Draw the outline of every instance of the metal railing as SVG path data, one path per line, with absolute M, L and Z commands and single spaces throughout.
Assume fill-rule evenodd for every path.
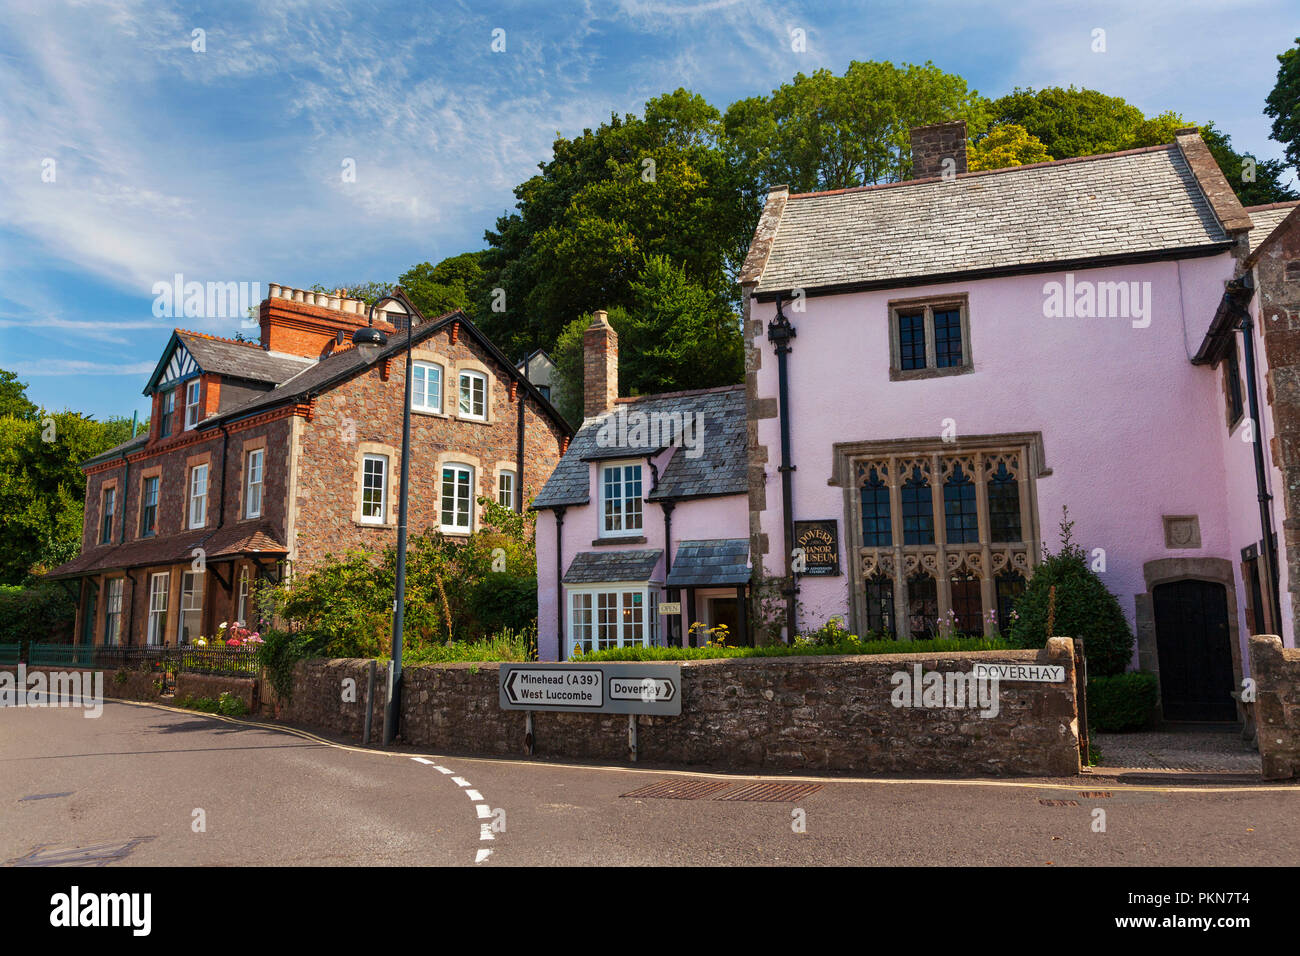
M 220 674 L 256 677 L 260 671 L 255 648 L 220 646 L 170 645 L 152 646 L 60 645 L 31 643 L 28 655 L 28 666 L 57 666 L 91 668 L 109 670 L 136 670 Z

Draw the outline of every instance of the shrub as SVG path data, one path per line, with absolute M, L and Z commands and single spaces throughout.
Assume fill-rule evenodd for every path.
M 1142 670 L 1109 676 L 1089 676 L 1086 699 L 1089 732 L 1119 732 L 1141 730 L 1148 726 L 1157 701 L 1157 680 L 1154 674 Z
M 21 643 L 25 654 L 27 645 L 32 641 L 43 642 L 70 642 L 76 614 L 76 604 L 62 585 L 47 581 L 30 587 L 0 585 L 0 643 Z
M 505 630 L 484 640 L 468 642 L 454 642 L 417 648 L 409 654 L 404 654 L 404 666 L 463 661 L 495 661 L 522 662 L 536 659 L 536 631 L 532 628 L 519 631 Z
M 1042 648 L 1050 635 L 1082 638 L 1090 673 L 1105 676 L 1123 673 L 1132 661 L 1133 636 L 1118 601 L 1088 564 L 1086 552 L 1071 540 L 1073 522 L 1069 520 L 1068 509 L 1064 509 L 1060 528 L 1061 548 L 1055 556 L 1044 550 L 1043 561 L 1035 571 L 1024 593 L 1016 604 L 1014 617 L 1007 634 L 1015 647 Z M 1052 588 L 1055 592 L 1054 610 L 1055 634 L 1047 634 Z
M 930 653 L 934 652 L 962 652 L 1010 649 L 1006 641 L 993 638 L 956 638 L 912 641 L 880 640 L 862 641 L 850 634 L 843 642 L 836 644 L 819 644 L 801 639 L 790 645 L 781 644 L 752 647 L 723 647 L 715 644 L 703 647 L 623 647 L 591 652 L 571 658 L 576 661 L 661 661 L 753 657 L 815 656 Z
M 535 576 L 514 576 L 504 573 L 490 574 L 477 584 L 470 605 L 470 613 L 478 627 L 491 634 L 506 630 L 517 631 L 535 627 L 538 613 L 537 594 L 537 580 Z

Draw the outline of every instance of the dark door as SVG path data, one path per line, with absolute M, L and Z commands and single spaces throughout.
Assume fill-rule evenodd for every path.
M 727 644 L 734 646 L 744 644 L 744 635 L 740 633 L 739 620 L 739 610 L 735 598 L 714 598 L 709 601 L 710 627 L 716 627 L 724 624 L 727 628 Z
M 1227 613 L 1226 588 L 1221 584 L 1192 580 L 1185 580 L 1155 586 L 1153 598 L 1163 711 L 1165 719 L 1175 721 L 1235 721 L 1237 708 L 1231 696 L 1234 686 Z

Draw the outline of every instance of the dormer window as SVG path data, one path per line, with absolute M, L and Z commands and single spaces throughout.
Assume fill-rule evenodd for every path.
M 602 536 L 632 536 L 641 534 L 643 525 L 642 480 L 642 465 L 638 463 L 623 462 L 603 465 L 600 470 L 600 495 L 602 522 L 601 529 Z
M 199 423 L 200 380 L 196 378 L 186 384 L 185 430 L 193 429 Z

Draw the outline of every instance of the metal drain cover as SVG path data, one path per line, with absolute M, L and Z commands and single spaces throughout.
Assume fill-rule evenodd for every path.
M 621 795 L 622 797 L 643 798 L 658 798 L 692 800 L 707 798 L 729 787 L 730 783 L 723 781 L 697 780 L 669 780 L 646 786 Z
M 1070 799 L 1044 799 L 1040 798 L 1039 803 L 1045 806 L 1062 807 L 1079 806 L 1078 801 Z
M 792 802 L 822 789 L 822 785 L 815 784 L 753 783 L 711 798 L 717 800 L 759 802 Z

